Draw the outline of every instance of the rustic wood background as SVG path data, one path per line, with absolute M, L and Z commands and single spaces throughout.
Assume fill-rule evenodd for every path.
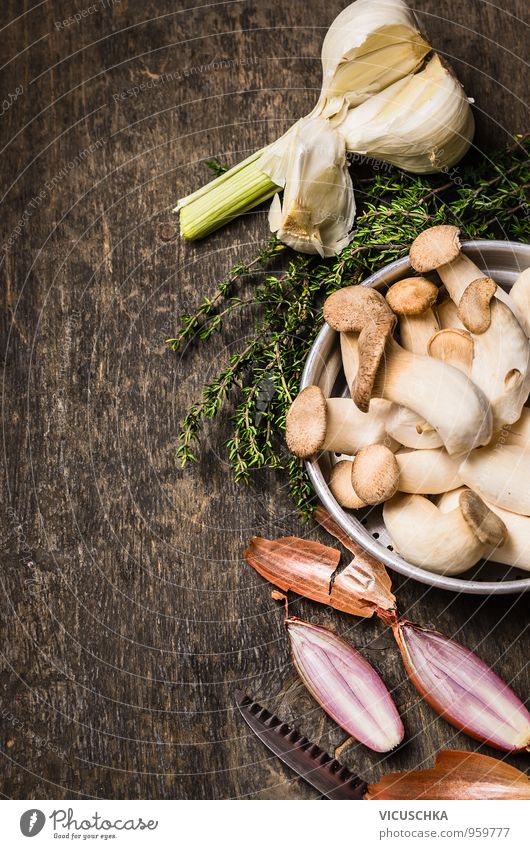
M 271 140 L 312 106 L 320 86 L 319 48 L 326 28 L 345 2 L 247 0 L 210 4 L 197 0 L 3 1 L 2 178 L 3 405 L 2 618 L 0 700 L 2 794 L 19 798 L 313 798 L 316 794 L 268 754 L 244 726 L 234 708 L 234 689 L 240 686 L 331 751 L 345 739 L 305 692 L 290 664 L 281 613 L 267 586 L 242 561 L 243 546 L 253 532 L 273 536 L 302 530 L 280 480 L 261 476 L 246 489 L 230 480 L 224 448 L 226 418 L 207 430 L 199 466 L 179 470 L 173 457 L 179 417 L 237 340 L 225 334 L 206 349 L 174 356 L 164 346 L 182 311 L 194 307 L 237 258 L 250 256 L 266 232 L 266 213 L 261 209 L 197 246 L 182 243 L 171 209 L 177 199 L 207 179 L 204 159 L 214 155 L 231 162 Z M 451 59 L 476 104 L 478 149 L 485 152 L 526 128 L 527 0 L 505 0 L 500 9 L 485 0 L 417 0 L 417 13 L 437 49 Z M 461 639 L 499 669 L 521 695 L 528 694 L 528 609 L 523 600 L 458 597 L 395 578 L 403 613 Z M 390 635 L 378 623 L 357 622 L 304 602 L 296 610 L 313 621 L 330 623 L 362 647 L 393 689 L 407 728 L 408 743 L 387 758 L 354 746 L 343 754 L 344 761 L 372 780 L 385 769 L 430 764 L 441 747 L 475 747 L 423 705 L 405 679 Z M 242 319 L 236 336 L 248 331 Z

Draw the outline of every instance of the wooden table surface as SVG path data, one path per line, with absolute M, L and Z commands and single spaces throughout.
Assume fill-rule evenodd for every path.
M 231 481 L 223 442 L 228 433 L 226 416 L 206 431 L 199 465 L 181 471 L 173 457 L 180 416 L 247 328 L 244 321 L 205 349 L 175 356 L 163 344 L 176 328 L 178 315 L 198 302 L 238 257 L 250 257 L 267 232 L 266 211 L 252 213 L 202 244 L 183 244 L 171 209 L 177 199 L 209 178 L 203 159 L 216 155 L 231 163 L 277 136 L 312 106 L 320 87 L 319 49 L 325 30 L 345 0 L 295 2 L 94 0 L 39 2 L 7 0 L 2 5 L 3 28 L 2 115 L 3 470 L 0 711 L 1 793 L 16 798 L 313 798 L 317 794 L 281 766 L 245 728 L 234 708 L 234 689 L 242 687 L 331 751 L 347 737 L 313 703 L 291 667 L 280 611 L 266 586 L 241 559 L 245 543 L 253 533 L 275 536 L 302 531 L 282 481 L 263 475 L 246 488 Z M 477 146 L 485 151 L 528 128 L 526 111 L 527 1 L 419 0 L 414 6 L 435 47 L 452 60 L 469 94 L 476 98 Z M 514 598 L 482 599 L 433 591 L 395 577 L 402 612 L 459 639 L 497 667 L 521 695 L 528 695 L 528 604 Z M 454 730 L 420 702 L 404 676 L 391 636 L 380 624 L 353 620 L 306 602 L 297 607 L 298 614 L 333 626 L 362 647 L 394 692 L 407 729 L 408 744 L 391 756 L 378 756 L 356 745 L 343 753 L 344 762 L 372 780 L 385 769 L 429 765 L 441 747 L 474 748 L 474 742 Z

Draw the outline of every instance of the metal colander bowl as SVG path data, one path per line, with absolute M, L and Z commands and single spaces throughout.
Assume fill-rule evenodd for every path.
M 424 584 L 456 592 L 485 595 L 520 593 L 530 590 L 530 573 L 490 561 L 481 561 L 471 569 L 457 578 L 433 573 L 409 563 L 393 551 L 391 540 L 383 523 L 381 506 L 371 507 L 358 511 L 347 510 L 339 505 L 331 493 L 327 481 L 332 466 L 340 457 L 324 453 L 306 464 L 313 485 L 320 500 L 344 530 L 366 550 L 390 568 Z M 519 273 L 530 266 L 530 246 L 515 242 L 482 240 L 462 242 L 462 250 L 484 271 L 508 292 Z M 338 333 L 325 324 L 310 350 L 301 380 L 301 389 L 311 385 L 318 385 L 327 397 L 348 395 L 341 359 Z M 383 292 L 395 282 L 413 273 L 407 257 L 388 265 L 365 280 L 362 285 L 375 288 Z

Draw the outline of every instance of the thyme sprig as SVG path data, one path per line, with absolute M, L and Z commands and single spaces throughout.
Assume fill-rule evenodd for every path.
M 224 327 L 235 310 L 248 309 L 252 328 L 241 350 L 231 355 L 225 368 L 203 388 L 202 397 L 188 410 L 182 422 L 175 454 L 182 465 L 197 460 L 197 448 L 205 422 L 215 417 L 227 402 L 232 407 L 231 434 L 226 445 L 235 480 L 248 481 L 253 469 L 270 468 L 288 476 L 291 497 L 304 516 L 312 510 L 312 489 L 303 465 L 286 451 L 283 439 L 286 412 L 297 391 L 307 353 L 322 324 L 321 307 L 326 296 L 339 287 L 357 283 L 382 266 L 405 255 L 412 241 L 424 228 L 443 223 L 458 223 L 465 238 L 530 240 L 530 138 L 519 136 L 511 147 L 437 177 L 412 177 L 394 169 L 372 163 L 372 175 L 355 180 L 358 212 L 353 240 L 335 259 L 327 260 L 294 254 L 272 236 L 252 259 L 236 264 L 210 297 L 205 297 L 193 314 L 184 315 L 175 337 L 168 341 L 174 351 L 189 343 L 206 342 L 212 334 Z M 271 259 L 283 259 L 285 267 L 281 273 L 264 274 Z

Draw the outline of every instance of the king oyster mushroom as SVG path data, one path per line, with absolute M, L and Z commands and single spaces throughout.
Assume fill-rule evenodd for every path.
M 361 509 L 367 506 L 358 495 L 354 489 L 352 483 L 352 473 L 353 462 L 349 460 L 341 460 L 333 466 L 330 477 L 329 484 L 330 491 L 336 500 L 340 505 L 349 509 Z
M 399 468 L 394 455 L 389 449 L 382 445 L 374 444 L 361 449 L 357 454 L 352 464 L 351 471 L 351 480 L 352 488 L 365 503 L 371 505 L 381 504 L 394 495 L 398 488 L 399 478 Z
M 500 439 L 490 446 L 473 451 L 464 459 L 459 468 L 459 474 L 462 482 L 477 492 L 483 499 L 507 510 L 530 517 L 530 452 L 525 450 L 525 446 Z
M 521 324 L 527 336 L 530 337 L 530 267 L 519 274 L 510 291 L 510 297 L 517 307 L 519 311 L 518 316 Z
M 492 547 L 500 545 L 505 541 L 507 533 L 506 527 L 500 518 L 491 511 L 479 496 L 469 490 L 459 494 L 458 504 L 446 513 L 422 495 L 407 495 L 399 493 L 384 504 L 383 515 L 385 525 L 397 552 L 410 563 L 439 574 L 456 575 L 472 567 Z
M 355 509 L 382 503 L 392 497 L 396 491 L 414 494 L 439 494 L 460 487 L 462 482 L 458 474 L 460 459 L 451 456 L 443 449 L 421 450 L 400 449 L 395 455 L 383 445 L 371 445 L 360 450 L 353 461 L 341 460 L 333 469 L 330 480 L 330 488 L 337 501 L 343 506 Z
M 449 294 L 456 305 L 459 322 L 473 334 L 475 344 L 471 378 L 489 399 L 492 408 L 494 430 L 518 420 L 530 389 L 530 346 L 528 338 L 517 317 L 518 309 L 512 299 L 489 278 L 485 277 L 473 262 L 460 252 L 459 229 L 451 225 L 440 225 L 424 231 L 414 242 L 410 251 L 410 264 L 421 273 L 436 270 L 444 283 Z
M 379 398 L 381 404 L 386 404 L 388 413 L 387 422 L 387 432 L 389 436 L 402 445 L 413 448 L 435 448 L 443 445 L 442 439 L 432 426 L 425 422 L 413 411 Z M 358 333 L 343 331 L 340 335 L 340 341 L 342 360 L 346 381 L 351 393 L 357 374 L 359 365 L 358 350 Z M 428 319 L 425 325 L 432 333 L 435 325 Z M 432 299 L 432 290 L 429 290 L 429 294 Z M 432 314 L 432 310 L 426 311 Z
M 474 341 L 469 331 L 452 328 L 446 328 L 435 333 L 430 339 L 427 346 L 429 355 L 457 368 L 470 378 L 474 354 Z
M 400 340 L 402 347 L 413 353 L 427 355 L 427 349 L 430 338 L 439 330 L 438 321 L 432 308 L 438 296 L 438 287 L 425 277 L 410 277 L 401 280 L 391 286 L 386 295 L 386 300 L 391 309 L 398 317 L 399 322 Z
M 491 446 L 495 444 L 500 446 L 506 444 L 519 446 L 530 453 L 530 408 L 525 406 L 522 411 L 520 419 L 515 423 L 502 429 L 492 441 Z
M 369 413 L 361 412 L 349 398 L 326 398 L 319 386 L 310 386 L 302 390 L 290 407 L 286 419 L 286 442 L 292 453 L 305 460 L 323 451 L 328 451 L 347 454 L 355 454 L 366 445 L 386 441 L 392 447 L 398 447 L 386 434 L 385 424 L 389 406 L 385 403 L 375 404 Z
M 368 411 L 372 397 L 381 397 L 418 412 L 420 421 L 429 422 L 438 432 L 449 454 L 459 454 L 488 443 L 492 434 L 492 419 L 490 407 L 482 391 L 457 369 L 438 360 L 409 352 L 397 344 L 392 335 L 396 319 L 383 297 L 376 291 L 367 287 L 344 287 L 328 297 L 324 305 L 324 316 L 329 325 L 338 331 L 358 335 L 349 337 L 351 344 L 357 344 L 358 370 L 351 388 L 353 400 L 360 410 Z
M 414 411 L 399 405 L 393 404 L 389 413 L 386 424 L 387 434 L 404 447 L 423 450 L 438 448 L 444 445 L 438 432 L 430 425 L 419 417 Z
M 522 516 L 486 502 L 488 508 L 499 517 L 506 527 L 507 531 L 504 541 L 499 545 L 486 546 L 483 557 L 503 564 L 530 571 L 530 517 Z M 441 511 L 446 513 L 454 509 L 462 492 L 466 491 L 464 487 L 445 494 L 438 500 L 438 506 Z

